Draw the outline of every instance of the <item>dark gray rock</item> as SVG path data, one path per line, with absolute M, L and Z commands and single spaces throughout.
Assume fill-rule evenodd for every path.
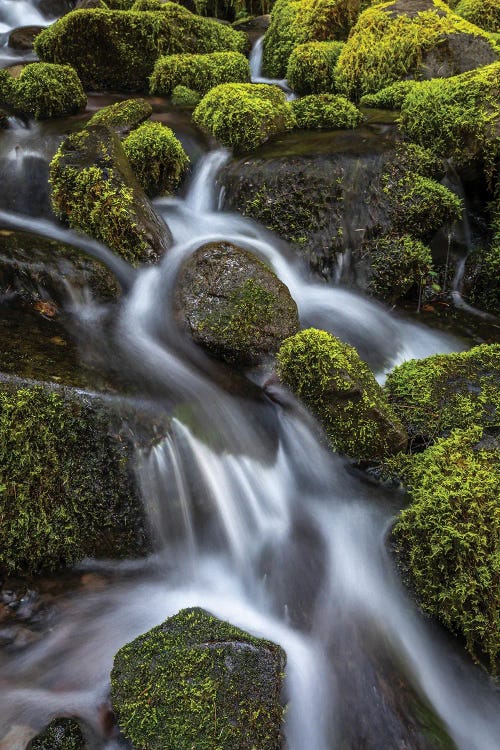
M 32 50 L 35 37 L 39 34 L 43 27 L 37 26 L 26 26 L 24 27 L 20 27 L 12 31 L 9 37 L 8 44 L 11 48 L 21 50 Z

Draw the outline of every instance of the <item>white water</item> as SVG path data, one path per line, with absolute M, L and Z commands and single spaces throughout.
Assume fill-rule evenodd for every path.
M 18 27 L 31 25 L 40 26 L 46 26 L 48 21 L 38 9 L 36 0 L 0 0 L 0 33 L 6 33 Z
M 252 48 L 249 60 L 250 66 L 251 81 L 254 83 L 261 83 L 278 86 L 285 92 L 287 100 L 291 101 L 297 97 L 290 88 L 286 79 L 273 79 L 265 77 L 262 73 L 263 53 L 263 43 L 264 37 L 260 37 L 254 44 Z

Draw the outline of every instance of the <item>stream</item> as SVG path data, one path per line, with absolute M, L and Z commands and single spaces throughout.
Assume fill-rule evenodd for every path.
M 287 750 L 497 750 L 500 746 L 500 697 L 497 685 L 467 657 L 460 643 L 420 612 L 402 583 L 387 543 L 392 520 L 405 501 L 404 493 L 378 485 L 325 447 L 318 426 L 294 398 L 271 381 L 268 366 L 235 376 L 183 336 L 174 322 L 170 301 L 180 263 L 204 243 L 222 239 L 248 249 L 271 265 L 297 302 L 302 327 L 320 327 L 356 347 L 382 383 L 388 371 L 404 360 L 464 349 L 462 339 L 427 327 L 349 289 L 314 280 L 284 242 L 250 219 L 223 210 L 217 175 L 231 155 L 225 150 L 207 150 L 205 143 L 196 143 L 197 161 L 190 181 L 180 196 L 153 201 L 171 229 L 175 244 L 158 265 L 133 270 L 110 252 L 59 227 L 44 210 L 30 180 L 28 154 L 42 160 L 43 171 L 61 136 L 13 122 L 2 146 L 2 179 L 11 174 L 0 204 L 0 225 L 9 227 L 7 211 L 16 213 L 25 230 L 78 244 L 84 252 L 99 254 L 123 281 L 125 292 L 109 323 L 105 306 L 73 293 L 68 300 L 68 312 L 77 319 L 85 346 L 105 368 L 124 370 L 139 392 L 171 415 L 171 433 L 148 453 L 137 452 L 137 474 L 155 541 L 155 553 L 143 561 L 85 561 L 79 569 L 110 575 L 107 585 L 69 595 L 40 638 L 18 650 L 0 649 L 0 750 L 14 750 L 11 733 L 17 727 L 41 728 L 54 716 L 78 714 L 102 734 L 101 710 L 106 700 L 113 657 L 121 646 L 184 607 L 200 606 L 250 632 L 281 644 L 287 653 L 285 738 Z M 11 6 L 31 5 L 0 0 L 0 24 L 10 23 Z M 106 750 L 125 747 L 119 739 L 107 737 Z M 8 158 L 18 167 L 8 172 Z

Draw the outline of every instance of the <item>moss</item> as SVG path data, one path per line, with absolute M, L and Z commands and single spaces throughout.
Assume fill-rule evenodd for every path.
M 141 125 L 128 136 L 123 142 L 123 148 L 140 183 L 148 196 L 152 197 L 159 194 L 171 193 L 177 188 L 188 167 L 189 160 L 181 144 L 171 129 L 157 122 L 146 122 Z
M 292 102 L 292 108 L 296 119 L 297 127 L 304 129 L 319 129 L 323 128 L 336 129 L 356 128 L 363 118 L 362 114 L 353 104 L 343 97 L 332 94 L 312 94 Z
M 295 124 L 293 112 L 283 92 L 277 87 L 264 84 L 229 84 L 220 85 L 211 90 L 202 100 L 194 112 L 193 119 L 197 125 L 207 130 L 225 145 L 240 151 L 245 151 L 253 149 L 273 135 L 291 129 Z
M 369 460 L 376 459 L 403 449 L 406 445 L 406 433 L 401 423 L 387 402 L 384 394 L 367 365 L 362 361 L 354 348 L 340 341 L 326 332 L 314 329 L 307 329 L 284 341 L 278 353 L 278 375 L 306 405 L 321 422 L 334 449 L 354 457 Z
M 500 455 L 498 447 L 488 446 L 486 439 L 481 446 L 482 431 L 479 426 L 457 431 L 407 462 L 402 476 L 408 486 L 412 504 L 399 515 L 393 531 L 397 552 L 423 608 L 438 618 L 449 628 L 465 637 L 467 649 L 473 655 L 486 654 L 494 671 L 500 649 L 500 505 Z
M 169 2 L 164 4 L 161 11 L 151 12 L 88 10 L 78 10 L 68 13 L 40 34 L 35 41 L 35 49 L 40 58 L 47 61 L 69 63 L 76 69 L 86 88 L 131 91 L 149 91 L 149 79 L 157 59 L 165 55 L 183 53 L 205 53 L 228 50 L 242 52 L 247 44 L 245 35 L 215 21 L 196 16 L 178 4 Z
M 415 291 L 420 291 L 427 280 L 432 269 L 432 258 L 430 249 L 421 242 L 408 235 L 404 235 L 400 237 L 383 237 L 373 242 L 370 246 L 369 253 L 372 272 L 368 289 L 374 295 L 393 304 Z
M 362 13 L 339 58 L 336 70 L 336 78 L 339 92 L 355 100 L 366 94 L 374 93 L 399 80 L 410 78 L 421 78 L 424 74 L 423 65 L 426 52 L 441 45 L 448 35 L 462 35 L 481 40 L 491 56 L 490 63 L 495 57 L 494 50 L 487 33 L 453 13 L 447 5 L 439 0 L 433 0 L 433 9 L 411 14 L 392 12 L 395 4 L 392 0 L 367 9 Z
M 202 97 L 198 92 L 184 86 L 178 85 L 173 89 L 171 98 L 172 104 L 178 106 L 195 107 L 200 101 Z
M 421 360 L 409 360 L 390 373 L 386 382 L 386 391 L 393 408 L 407 428 L 411 438 L 417 445 L 429 443 L 439 437 L 447 436 L 452 429 L 480 425 L 490 429 L 500 428 L 500 344 L 478 346 L 466 352 L 432 356 Z
M 402 104 L 400 124 L 403 134 L 409 139 L 430 149 L 440 156 L 451 157 L 460 165 L 468 163 L 478 157 L 483 158 L 492 165 L 500 150 L 497 132 L 500 121 L 500 101 L 498 95 L 500 87 L 500 62 L 447 79 L 440 79 L 424 82 L 410 91 Z
M 375 94 L 366 94 L 361 97 L 360 102 L 361 106 L 394 110 L 400 110 L 407 95 L 414 87 L 419 85 L 418 81 L 410 80 L 398 81 L 388 86 L 383 88 Z
M 131 465 L 132 452 L 126 440 L 112 437 L 113 412 L 98 399 L 91 399 L 71 390 L 29 386 L 17 387 L 4 382 L 0 390 L 0 534 L 0 568 L 12 572 L 30 573 L 72 564 L 86 556 L 99 554 L 112 557 L 140 552 L 144 528 L 138 499 L 134 497 L 134 483 Z
M 87 750 L 87 744 L 79 723 L 75 719 L 67 718 L 54 719 L 44 730 L 28 744 L 27 750 Z
M 44 63 L 33 63 L 24 67 L 18 77 L 13 79 L 10 89 L 11 103 L 16 110 L 33 116 L 37 119 L 43 119 L 71 114 L 85 107 L 87 99 L 77 74 L 69 65 L 55 65 Z
M 460 0 L 455 9 L 456 13 L 468 21 L 490 32 L 498 32 L 500 28 L 500 6 L 497 0 Z
M 270 13 L 275 0 L 195 0 L 196 9 L 198 13 L 204 16 L 213 17 L 230 21 L 236 26 L 256 16 L 262 16 Z
M 500 305 L 500 230 L 495 235 L 489 248 L 480 248 L 473 251 L 468 257 L 466 263 L 466 274 L 470 277 L 468 282 L 469 288 L 467 295 L 467 299 L 472 305 L 498 316 Z
M 178 750 L 212 750 L 216 747 L 226 750 L 273 750 L 280 746 L 280 728 L 283 711 L 280 701 L 280 693 L 285 657 L 281 648 L 271 642 L 256 638 L 200 609 L 186 609 L 123 647 L 115 657 L 111 678 L 111 696 L 118 723 L 126 737 L 143 750 L 163 750 L 168 747 Z
M 289 86 L 300 95 L 319 93 L 335 93 L 335 78 L 334 71 L 338 58 L 343 47 L 343 42 L 310 42 L 300 45 L 294 49 L 289 58 L 287 67 L 286 76 Z
M 143 99 L 129 99 L 124 101 L 120 101 L 105 107 L 96 112 L 89 121 L 87 125 L 93 125 L 100 124 L 115 128 L 121 131 L 125 131 L 133 129 L 149 118 L 153 111 L 151 105 Z
M 15 80 L 7 69 L 0 69 L 0 103 L 4 106 L 12 107 L 14 105 L 15 91 Z
M 446 167 L 443 159 L 437 156 L 431 151 L 417 144 L 405 142 L 396 143 L 395 152 L 395 157 L 388 167 L 388 172 L 394 176 L 410 173 L 415 173 L 422 176 L 436 180 L 440 180 L 446 175 Z
M 187 54 L 171 55 L 161 58 L 157 61 L 150 81 L 151 93 L 169 96 L 177 85 L 182 85 L 204 94 L 219 84 L 233 82 L 246 82 L 250 80 L 250 70 L 248 60 L 243 54 L 236 52 L 216 52 L 209 54 Z

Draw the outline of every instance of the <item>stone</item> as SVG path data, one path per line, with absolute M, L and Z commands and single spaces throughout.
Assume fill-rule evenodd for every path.
M 23 50 L 29 50 L 33 48 L 34 39 L 43 29 L 43 27 L 37 26 L 27 26 L 23 27 L 19 27 L 13 30 L 9 36 L 8 42 L 8 46 L 14 49 Z

